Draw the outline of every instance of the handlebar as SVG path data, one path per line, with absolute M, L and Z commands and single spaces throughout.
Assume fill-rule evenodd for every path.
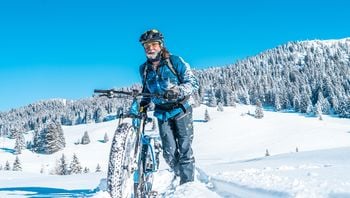
M 147 93 L 143 93 L 139 92 L 139 90 L 125 91 L 121 91 L 113 89 L 106 89 L 108 90 L 100 89 L 95 89 L 94 92 L 100 94 L 97 96 L 105 96 L 109 98 L 115 98 L 119 95 L 125 95 L 130 96 L 135 98 L 140 97 L 161 97 L 160 95 L 156 94 Z

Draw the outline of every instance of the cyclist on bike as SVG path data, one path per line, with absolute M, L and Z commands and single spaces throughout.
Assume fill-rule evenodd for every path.
M 141 102 L 141 109 L 146 111 L 151 101 L 155 104 L 154 115 L 158 120 L 159 133 L 162 141 L 163 155 L 167 163 L 174 172 L 176 176 L 180 176 L 180 185 L 194 180 L 195 161 L 192 150 L 193 130 L 192 108 L 188 100 L 191 94 L 197 90 L 199 86 L 197 81 L 189 65 L 181 57 L 170 54 L 164 45 L 164 39 L 162 33 L 157 30 L 152 29 L 147 31 L 140 36 L 140 41 L 144 48 L 147 59 L 145 63 L 140 66 L 140 72 L 143 83 L 143 92 L 156 94 L 164 96 L 164 98 L 153 97 L 152 99 L 148 98 L 143 98 Z

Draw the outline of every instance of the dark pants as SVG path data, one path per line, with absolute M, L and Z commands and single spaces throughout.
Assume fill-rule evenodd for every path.
M 167 163 L 174 171 L 177 176 L 180 176 L 180 184 L 186 183 L 194 180 L 194 170 L 195 162 L 191 145 L 193 138 L 193 129 L 192 110 L 191 106 L 185 113 L 181 113 L 173 118 L 169 119 L 168 121 L 164 121 L 158 120 L 160 134 L 162 141 L 163 151 L 163 155 Z

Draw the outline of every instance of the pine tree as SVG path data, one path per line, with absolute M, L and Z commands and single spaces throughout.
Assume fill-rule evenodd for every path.
M 10 165 L 8 161 L 6 161 L 4 169 L 6 171 L 12 170 L 11 169 Z
M 56 122 L 55 124 L 54 122 L 57 132 L 57 138 L 58 136 L 57 142 L 57 146 L 61 149 L 65 147 L 66 146 L 65 139 L 62 127 L 60 123 Z
M 261 102 L 259 101 L 261 100 L 258 100 L 256 106 L 255 114 L 255 118 L 260 119 L 264 117 L 264 115 Z
M 106 143 L 110 140 L 109 139 L 107 133 L 105 133 L 103 142 Z
M 42 131 L 38 129 L 40 128 L 36 128 L 35 130 L 34 128 L 33 142 L 31 150 L 35 152 L 39 152 L 40 148 L 42 147 L 41 142 L 42 144 L 40 137 L 40 131 Z
M 32 150 L 33 146 L 33 145 L 32 141 L 26 141 L 26 149 L 31 150 Z
M 275 111 L 279 111 L 283 108 L 281 106 L 280 95 L 278 94 L 275 95 L 275 101 L 274 99 L 275 102 L 274 103 Z
M 81 166 L 79 161 L 76 155 L 77 154 L 73 154 L 73 158 L 70 164 L 70 174 L 81 174 L 82 172 L 82 166 Z
M 0 172 L 3 168 L 1 164 L 0 163 Z
M 23 133 L 16 129 L 13 129 L 13 136 L 15 139 L 15 144 L 14 151 L 15 149 L 15 154 L 21 154 L 22 149 L 26 148 L 25 147 L 25 139 Z
M 39 135 L 35 134 L 34 141 L 34 145 L 35 149 L 34 150 L 39 153 L 50 154 L 54 153 L 64 148 L 65 146 L 65 139 L 64 137 L 62 128 L 60 124 L 54 122 L 50 122 L 41 130 Z
M 57 161 L 56 165 L 55 174 L 60 175 L 68 175 L 69 173 L 68 166 L 66 160 L 66 158 L 64 154 L 62 154 L 61 158 Z
M 215 96 L 215 93 L 213 88 L 212 88 L 208 91 L 207 95 L 208 99 L 208 106 L 211 107 L 216 107 L 217 105 L 217 100 Z
M 96 172 L 101 172 L 101 168 L 98 162 L 96 169 L 95 173 Z
M 105 117 L 106 113 L 103 109 L 104 108 L 98 107 L 96 111 L 95 109 L 94 118 L 96 123 L 98 123 L 102 122 L 104 117 Z
M 81 140 L 81 144 L 85 145 L 90 143 L 90 139 L 87 131 L 85 131 L 83 136 Z
M 209 115 L 207 108 L 205 111 L 204 120 L 207 122 L 211 120 L 210 116 Z
M 217 107 L 217 111 L 223 112 L 224 111 L 223 104 L 220 102 L 219 102 Z
M 14 154 L 19 155 L 17 154 L 21 154 L 22 150 L 22 147 L 19 139 L 17 138 L 16 138 L 14 150 Z
M 17 155 L 13 164 L 13 169 L 11 170 L 16 171 L 22 171 L 22 166 L 19 160 L 18 156 Z
M 89 173 L 90 171 L 88 167 L 85 167 L 83 171 L 85 173 Z
M 45 170 L 44 164 L 43 166 L 42 164 L 40 171 L 41 174 L 43 174 Z
M 337 112 L 340 116 L 341 117 L 346 118 L 350 118 L 350 96 L 348 99 L 344 99 L 340 101 L 339 106 Z
M 81 142 L 80 138 L 79 140 L 78 138 L 76 142 L 74 142 L 75 145 L 79 145 Z

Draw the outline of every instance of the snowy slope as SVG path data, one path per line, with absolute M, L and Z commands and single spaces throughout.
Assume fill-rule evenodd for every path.
M 350 161 L 349 157 L 350 149 L 350 120 L 334 118 L 325 116 L 320 120 L 293 113 L 264 112 L 264 119 L 257 119 L 245 113 L 255 111 L 254 107 L 250 106 L 238 105 L 237 108 L 225 107 L 224 112 L 219 112 L 214 108 L 209 108 L 203 106 L 194 109 L 195 136 L 193 146 L 196 159 L 196 181 L 174 188 L 171 183 L 172 174 L 163 160 L 161 164 L 161 169 L 155 178 L 154 188 L 159 192 L 159 197 L 306 197 L 350 197 Z M 108 197 L 107 193 L 103 191 L 105 180 L 110 143 L 101 143 L 105 132 L 112 138 L 117 122 L 111 121 L 103 123 L 63 127 L 67 145 L 65 149 L 52 155 L 39 155 L 26 150 L 19 156 L 23 168 L 23 172 L 0 171 L 0 197 L 82 197 L 86 196 L 103 197 Z M 48 175 L 50 171 L 54 166 L 55 160 L 60 157 L 64 153 L 70 163 L 73 153 L 77 155 L 83 167 L 88 167 L 93 173 L 98 162 L 104 172 L 65 176 Z M 4 166 L 7 159 L 12 166 L 15 157 L 11 152 L 15 141 L 0 138 L 0 165 Z M 89 134 L 91 143 L 87 145 L 75 145 L 76 140 L 81 138 L 86 130 Z M 212 121 L 203 122 L 205 108 L 207 108 Z M 44 174 L 38 173 L 43 165 L 45 169 Z M 270 156 L 264 157 L 267 149 Z

